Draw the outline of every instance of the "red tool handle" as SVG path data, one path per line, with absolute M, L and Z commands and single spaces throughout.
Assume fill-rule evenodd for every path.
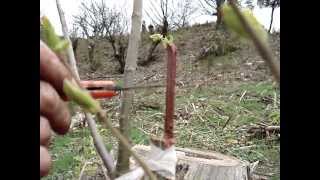
M 118 95 L 118 92 L 114 89 L 116 89 L 116 86 L 114 82 L 112 81 L 80 81 L 81 86 L 89 91 L 89 92 L 94 99 L 102 99 L 111 98 Z M 64 95 L 63 100 L 68 101 L 67 96 L 66 98 Z
M 116 84 L 112 81 L 81 81 L 80 83 L 82 87 L 87 89 L 90 93 L 94 99 L 99 99 L 110 98 L 114 96 L 116 96 L 119 94 L 114 90 L 111 89 L 115 89 Z
M 94 99 L 101 99 L 110 98 L 118 95 L 119 94 L 115 91 L 103 90 L 91 90 L 89 91 L 91 95 Z

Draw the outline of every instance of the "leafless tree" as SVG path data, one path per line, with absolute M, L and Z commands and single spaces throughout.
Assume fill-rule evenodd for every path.
M 280 7 L 280 0 L 258 0 L 257 3 L 260 7 L 270 7 L 272 8 L 271 15 L 270 25 L 268 31 L 270 34 L 271 30 L 273 21 L 274 13 L 275 8 Z
M 246 7 L 252 10 L 254 9 L 254 4 L 253 0 L 245 0 L 244 3 Z
M 124 72 L 125 62 L 125 58 L 127 46 L 128 41 L 125 35 L 127 31 L 128 25 L 126 15 L 114 8 L 112 9 L 107 7 L 103 0 L 99 2 L 90 0 L 92 1 L 85 3 L 86 2 L 81 3 L 80 11 L 81 13 L 75 17 L 75 21 L 80 28 L 84 36 L 87 38 L 89 46 L 88 45 L 89 58 L 90 62 L 94 62 L 94 53 L 97 42 L 103 40 L 107 40 L 110 44 L 112 48 L 114 58 L 118 61 L 120 66 L 119 70 L 120 74 Z
M 174 12 L 171 14 L 173 14 L 171 18 L 172 18 L 172 24 L 174 28 L 183 28 L 189 25 L 190 20 L 192 17 L 192 15 L 199 9 L 193 4 L 193 0 L 179 0 L 173 2 L 173 6 Z
M 144 10 L 144 11 L 151 21 L 153 25 L 149 25 L 149 32 L 155 30 L 155 32 L 160 33 L 164 36 L 168 36 L 167 35 L 170 30 L 186 27 L 188 25 L 191 18 L 193 14 L 197 9 L 193 5 L 193 0 L 154 0 L 150 1 L 149 5 Z M 155 42 L 151 44 L 151 45 L 146 59 L 139 62 L 139 65 L 146 65 L 150 62 L 156 59 L 154 52 L 158 46 L 159 42 Z
M 69 32 L 70 40 L 71 40 L 74 53 L 75 56 L 77 56 L 77 50 L 79 42 L 79 27 L 75 24 L 74 23 L 72 27 L 69 31 L 71 32 Z
M 204 13 L 204 14 L 208 15 L 215 16 L 217 17 L 216 26 L 219 27 L 222 23 L 222 16 L 221 7 L 225 1 L 226 0 L 200 0 L 199 3 L 199 4 L 202 9 Z

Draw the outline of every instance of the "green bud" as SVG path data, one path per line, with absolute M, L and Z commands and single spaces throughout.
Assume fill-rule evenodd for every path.
M 167 46 L 172 44 L 173 42 L 173 36 L 171 35 L 166 36 L 168 37 L 164 37 L 160 34 L 154 34 L 150 36 L 150 37 L 154 43 L 155 42 L 161 41 L 161 42 L 165 49 L 166 47 L 167 49 Z
M 225 23 L 230 29 L 241 37 L 248 39 L 250 38 L 249 34 L 248 33 L 244 28 L 241 23 L 239 18 L 230 5 L 224 4 L 222 8 L 224 21 Z M 250 26 L 255 32 L 258 36 L 260 38 L 265 42 L 267 42 L 268 35 L 264 28 L 263 27 L 257 20 L 254 16 L 251 10 L 247 9 L 246 9 L 241 12 L 244 17 Z
M 66 79 L 65 79 L 63 83 L 63 90 L 66 95 L 69 99 L 73 101 L 83 108 L 85 110 L 89 111 L 89 112 L 94 114 L 98 112 L 101 108 L 99 103 L 91 97 L 91 96 L 88 91 L 82 89 L 75 84 L 70 81 Z
M 68 47 L 69 44 L 68 41 L 61 39 L 56 33 L 54 29 L 54 28 L 49 20 L 46 16 L 42 17 L 41 20 L 40 26 L 41 32 L 41 37 L 43 41 L 47 44 L 49 48 L 56 52 L 60 52 Z
M 154 34 L 150 36 L 150 37 L 153 42 L 157 42 L 162 40 L 163 36 L 160 34 Z

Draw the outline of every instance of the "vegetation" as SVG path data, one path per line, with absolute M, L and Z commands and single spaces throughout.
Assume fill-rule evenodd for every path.
M 215 29 L 221 24 L 222 18 L 215 23 L 188 26 L 189 18 L 181 19 L 183 13 L 192 15 L 193 11 L 189 8 L 191 1 L 186 1 L 180 5 L 182 13 L 173 13 L 172 9 L 168 8 L 168 1 L 160 1 L 158 23 L 161 28 L 160 33 L 166 38 L 168 33 L 173 35 L 174 41 L 178 48 L 178 59 L 175 121 L 175 136 L 177 140 L 176 146 L 199 149 L 203 151 L 215 151 L 234 156 L 249 163 L 259 162 L 255 173 L 274 179 L 279 179 L 280 130 L 267 130 L 268 127 L 278 127 L 280 123 L 280 90 L 273 81 L 270 71 L 256 51 L 252 44 L 242 41 L 225 29 Z M 81 79 L 105 79 L 118 81 L 123 78 L 118 74 L 125 72 L 125 58 L 130 59 L 133 52 L 124 55 L 129 42 L 120 40 L 128 37 L 123 28 L 125 16 L 120 15 L 115 10 L 109 9 L 103 1 L 96 3 L 92 1 L 91 4 L 82 4 L 83 11 L 75 18 L 76 22 L 71 39 L 75 47 Z M 51 144 L 52 156 L 54 161 L 51 173 L 46 179 L 77 179 L 81 176 L 86 177 L 104 178 L 107 174 L 96 152 L 89 129 L 76 127 L 64 137 L 55 136 Z M 150 144 L 149 140 L 150 136 L 161 136 L 164 132 L 163 126 L 165 114 L 165 94 L 163 88 L 155 89 L 149 89 L 135 90 L 132 104 L 130 118 L 131 123 L 130 133 L 125 135 L 131 137 L 132 144 Z M 140 51 L 134 50 L 137 55 L 132 58 L 140 60 L 151 55 L 154 60 L 136 68 L 136 64 L 131 65 L 138 71 L 128 76 L 125 84 L 136 85 L 148 85 L 165 83 L 166 64 L 161 58 L 165 56 L 165 52 L 157 47 L 157 43 L 151 42 L 147 37 L 151 34 L 145 29 L 141 35 Z M 119 114 L 120 107 L 118 97 L 108 100 L 101 100 L 102 107 L 107 113 L 107 118 L 111 120 L 114 127 L 123 131 L 123 122 L 119 123 L 123 116 Z M 115 158 L 119 149 L 118 142 L 113 132 L 98 123 L 97 129 L 104 140 L 105 146 Z M 279 34 L 269 34 L 268 44 L 270 42 L 272 51 L 270 55 L 272 59 L 279 60 Z M 215 11 L 222 16 L 219 12 L 224 1 L 216 1 Z M 121 41 L 119 48 L 124 47 L 120 60 L 116 58 L 120 51 L 117 48 L 117 40 Z M 109 54 L 113 54 L 114 61 L 106 60 Z M 76 36 L 79 30 L 83 33 L 82 38 Z M 89 61 L 85 60 L 89 55 Z M 73 121 L 77 121 L 76 115 Z M 119 25 L 109 25 L 114 23 Z

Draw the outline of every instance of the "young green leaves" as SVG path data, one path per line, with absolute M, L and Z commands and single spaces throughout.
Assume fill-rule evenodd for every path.
M 94 114 L 101 110 L 101 108 L 99 102 L 93 99 L 89 93 L 85 90 L 81 89 L 77 84 L 66 79 L 65 79 L 63 83 L 63 90 L 66 95 L 69 99 L 73 101 L 87 111 Z M 56 34 L 54 29 L 48 18 L 42 16 L 41 21 L 41 33 L 42 39 L 48 46 L 50 48 L 55 52 L 57 53 L 61 53 L 68 47 L 69 43 L 65 40 L 61 38 Z
M 162 41 L 160 42 L 163 44 L 164 48 L 167 48 L 167 45 L 171 45 L 173 42 L 173 36 L 171 35 L 166 36 L 168 37 L 163 37 L 163 35 L 159 34 L 154 34 L 150 36 L 151 40 L 154 42 Z
M 90 112 L 94 114 L 100 111 L 101 110 L 100 103 L 99 105 L 98 101 L 94 100 L 91 96 L 87 91 L 80 88 L 77 84 L 65 79 L 64 82 L 63 86 L 63 90 L 67 97 L 75 102 L 85 110 Z
M 229 28 L 238 35 L 246 39 L 250 39 L 250 35 L 248 33 L 244 28 L 241 23 L 239 18 L 236 13 L 230 5 L 226 4 L 224 4 L 222 8 L 224 21 L 228 28 Z M 257 20 L 254 16 L 251 10 L 247 9 L 246 9 L 241 12 L 248 23 L 260 38 L 265 42 L 267 42 L 268 35 L 264 28 L 262 26 Z
M 40 21 L 40 25 L 41 35 L 42 40 L 55 52 L 60 52 L 64 50 L 68 47 L 69 44 L 68 41 L 61 39 L 56 33 L 52 25 L 47 17 L 43 16 Z

